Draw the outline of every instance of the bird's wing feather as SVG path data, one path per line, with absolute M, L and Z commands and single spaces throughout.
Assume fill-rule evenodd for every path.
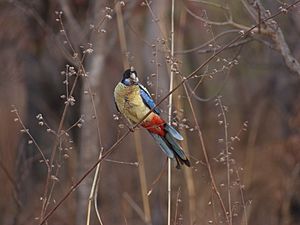
M 172 150 L 170 148 L 166 143 L 162 137 L 154 133 L 150 133 L 151 135 L 159 145 L 165 154 L 170 158 L 174 158 L 174 154 Z
M 159 115 L 161 113 L 159 109 L 156 107 L 154 106 L 156 105 L 147 89 L 141 84 L 138 84 L 140 88 L 140 95 L 144 103 L 145 104 L 151 109 L 155 108 L 153 111 L 157 114 Z
M 166 138 L 167 141 L 172 145 L 173 149 L 176 153 L 181 159 L 186 160 L 187 158 L 184 153 L 182 149 L 176 142 L 173 137 L 173 136 L 168 133 L 167 133 L 165 138 Z
M 183 138 L 179 132 L 173 127 L 170 125 L 166 123 L 165 125 L 165 129 L 176 139 L 181 141 L 182 139 L 183 141 Z

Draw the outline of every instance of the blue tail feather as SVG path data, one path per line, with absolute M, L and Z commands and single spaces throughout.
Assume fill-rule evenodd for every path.
M 156 134 L 148 132 L 151 134 L 151 135 L 159 145 L 165 154 L 170 158 L 174 158 L 174 154 L 172 150 L 170 148 L 166 143 L 162 137 Z
M 173 127 L 170 125 L 166 123 L 165 126 L 166 131 L 167 131 L 176 139 L 182 141 L 183 139 L 183 138 L 179 132 Z
M 175 158 L 177 162 L 177 164 L 176 168 L 180 168 L 180 165 L 184 164 L 189 167 L 190 167 L 190 163 L 183 150 L 177 142 L 176 140 L 181 140 L 183 139 L 181 135 L 172 127 L 170 125 L 166 125 L 165 128 L 166 133 L 164 137 L 158 135 L 154 133 L 149 132 L 151 135 L 159 145 L 162 150 L 168 157 L 173 159 Z
M 182 149 L 174 139 L 172 135 L 169 134 L 171 133 L 167 133 L 165 137 L 167 141 L 171 144 L 172 148 L 181 159 L 186 160 L 187 158 L 184 153 Z

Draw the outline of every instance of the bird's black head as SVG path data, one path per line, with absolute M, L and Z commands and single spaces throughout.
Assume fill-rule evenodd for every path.
M 137 76 L 137 72 L 135 71 L 133 67 L 130 67 L 132 68 L 126 70 L 123 74 L 123 78 L 121 82 L 125 85 L 128 86 L 134 85 L 138 84 L 139 80 Z

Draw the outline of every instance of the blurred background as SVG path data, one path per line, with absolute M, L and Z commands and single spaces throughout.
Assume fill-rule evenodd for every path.
M 182 145 L 190 158 L 192 167 L 179 170 L 172 164 L 172 205 L 171 224 L 264 224 L 277 225 L 300 224 L 300 82 L 299 78 L 300 72 L 300 17 L 299 4 L 286 10 L 285 7 L 295 1 L 266 0 L 261 2 L 249 0 L 175 1 L 174 21 L 175 33 L 175 54 L 172 58 L 170 53 L 171 35 L 171 0 L 152 1 L 48 0 L 0 0 L 0 59 L 1 64 L 0 81 L 0 195 L 0 224 L 7 225 L 39 224 L 45 216 L 95 162 L 101 153 L 105 153 L 128 129 L 129 124 L 116 110 L 113 97 L 114 86 L 120 81 L 125 66 L 134 66 L 142 83 L 147 87 L 157 102 L 169 93 L 170 65 L 175 68 L 174 84 L 179 83 L 183 76 L 188 76 L 204 62 L 237 36 L 241 37 L 216 56 L 173 94 L 172 122 L 185 138 Z M 167 174 L 166 157 L 145 130 L 139 129 L 127 136 L 101 164 L 96 181 L 94 170 L 48 219 L 48 224 L 151 224 L 158 225 L 167 224 Z M 159 105 L 163 109 L 162 117 L 168 119 L 168 100 Z M 279 12 L 283 13 L 264 23 L 266 18 Z M 251 32 L 245 32 L 257 23 L 261 23 Z M 96 184 L 91 196 L 92 181 Z M 209 162 L 204 158 L 207 151 Z

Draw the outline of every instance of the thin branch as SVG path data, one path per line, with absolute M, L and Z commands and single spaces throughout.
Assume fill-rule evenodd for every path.
M 99 209 L 98 204 L 98 199 L 97 201 L 98 197 L 98 192 L 100 179 L 97 179 L 97 182 L 96 187 L 98 187 L 96 191 L 95 192 L 93 202 L 94 200 L 94 207 L 97 218 L 100 224 L 101 225 L 103 224 L 100 213 L 98 207 Z
M 174 52 L 176 55 L 180 54 L 184 54 L 193 52 L 201 49 L 207 46 L 218 39 L 226 35 L 227 34 L 233 33 L 237 33 L 241 31 L 238 29 L 233 29 L 231 30 L 227 30 L 220 33 L 215 36 L 214 39 L 210 39 L 210 40 L 196 47 L 190 49 L 182 50 L 177 50 Z
M 248 225 L 247 208 L 247 206 L 245 200 L 244 193 L 244 189 L 242 183 L 241 185 L 241 181 L 239 173 L 237 168 L 234 170 L 236 171 L 237 181 L 238 184 L 241 197 L 242 204 L 243 210 L 243 217 L 245 220 L 245 225 Z
M 105 161 L 113 163 L 118 164 L 128 165 L 138 167 L 139 165 L 139 163 L 137 162 L 128 162 L 120 161 L 109 159 L 105 159 Z
M 173 62 L 174 62 L 174 47 L 175 43 L 174 41 L 175 35 L 174 26 L 174 22 L 175 0 L 172 0 L 171 7 L 171 57 L 170 74 L 169 91 L 171 92 L 173 88 L 174 78 L 174 70 L 175 70 Z M 171 190 L 172 184 L 172 176 L 171 172 L 172 172 L 171 162 L 171 158 L 168 157 L 168 185 L 167 189 L 168 195 L 168 208 L 167 221 L 167 225 L 171 225 L 171 206 L 172 188 Z M 169 104 L 168 113 L 168 121 L 170 125 L 172 119 L 172 117 L 171 119 L 172 113 L 172 94 L 170 94 L 169 97 L 169 101 L 168 106 Z
M 14 188 L 16 192 L 17 189 L 17 184 L 13 177 L 10 173 L 6 168 L 1 160 L 0 161 L 0 167 L 5 175 L 6 175 L 9 181 Z
M 29 137 L 32 142 L 35 146 L 38 151 L 42 157 L 43 160 L 47 168 L 48 173 L 51 169 L 50 165 L 44 154 L 42 150 L 34 138 L 26 127 L 20 116 L 18 111 L 16 107 L 13 104 L 12 109 L 13 107 L 12 112 L 15 113 L 17 120 L 21 126 L 22 128 L 21 132 L 26 133 Z
M 142 34 L 141 36 L 136 29 L 137 28 L 134 28 L 129 22 L 125 25 L 127 25 L 131 31 L 135 34 L 138 39 L 138 40 L 142 40 L 143 43 L 150 48 L 152 48 L 152 44 L 147 40 L 143 37 L 142 38 Z
M 167 158 L 166 159 L 161 170 L 159 174 L 154 180 L 150 186 L 150 188 L 148 192 L 147 193 L 148 196 L 150 196 L 155 186 L 159 181 L 164 173 L 166 169 L 167 161 L 168 161 Z
M 123 196 L 127 201 L 129 204 L 139 216 L 144 222 L 146 222 L 145 220 L 145 216 L 143 211 L 134 200 L 130 197 L 128 193 L 124 193 Z
M 102 156 L 104 148 L 102 142 L 101 134 L 101 130 L 99 125 L 100 123 L 98 115 L 96 108 L 96 105 L 94 95 L 91 88 L 90 80 L 86 79 L 85 81 L 88 87 L 88 92 L 91 100 L 93 115 L 97 125 L 97 131 L 99 146 L 100 146 L 98 159 L 100 159 Z M 98 164 L 94 176 L 92 186 L 89 197 L 88 209 L 87 218 L 87 223 L 85 224 L 89 225 L 90 217 L 89 219 L 90 213 L 91 205 L 93 198 L 93 196 L 95 200 L 98 190 L 97 188 L 99 183 L 100 177 L 100 164 Z M 97 201 L 94 200 L 94 204 L 97 217 L 100 224 L 102 225 L 103 223 L 101 219 L 100 214 L 98 208 Z M 86 74 L 85 70 L 82 63 L 81 63 L 84 75 L 85 74 Z
M 180 199 L 181 190 L 179 186 L 177 193 L 176 202 L 175 212 L 174 219 L 174 225 L 176 225 L 177 224 L 178 210 Z
M 80 32 L 82 29 L 79 24 L 76 20 L 73 14 L 72 13 L 70 6 L 69 7 L 70 2 L 66 0 L 60 0 L 59 3 L 61 6 L 62 10 L 64 13 L 68 22 L 69 22 L 70 26 L 67 26 L 74 30 L 73 34 L 74 33 L 78 34 L 71 37 L 76 38 L 76 42 L 79 43 L 79 39 L 82 43 L 84 38 L 79 36 L 85 36 Z
M 244 25 L 240 24 L 239 24 L 229 19 L 229 20 L 221 22 L 218 22 L 209 20 L 197 15 L 190 10 L 186 6 L 185 9 L 190 15 L 206 24 L 211 25 L 220 26 L 224 26 L 229 25 L 237 28 L 243 30 L 247 30 L 250 28 Z
M 83 65 L 83 61 L 85 57 L 85 53 L 82 58 L 83 59 L 79 59 L 79 57 L 74 48 L 66 32 L 62 16 L 62 12 L 57 12 L 58 20 L 60 27 L 62 33 L 72 53 L 73 58 L 76 63 L 74 63 L 78 66 L 74 82 L 69 93 L 67 91 L 69 98 L 66 100 L 65 105 L 59 124 L 59 126 L 56 133 L 58 136 L 56 139 L 52 148 L 49 165 L 50 165 L 50 170 L 48 171 L 45 185 L 44 189 L 43 200 L 40 218 L 40 221 L 42 221 L 47 208 L 50 201 L 49 197 L 50 197 L 56 183 L 54 179 L 51 188 L 49 193 L 49 191 L 50 179 L 51 181 L 52 166 L 56 156 L 57 148 L 60 142 L 60 139 L 66 132 L 63 131 L 63 127 L 67 114 L 69 107 L 72 103 L 68 101 L 73 95 L 75 88 L 77 85 L 79 76 L 84 75 L 86 74 Z M 58 167 L 57 170 L 55 174 L 57 176 Z
M 92 185 L 89 197 L 88 203 L 87 214 L 86 225 L 88 225 L 90 224 L 91 210 L 92 201 L 94 201 L 94 207 L 96 212 L 97 218 L 99 222 L 100 225 L 104 225 L 103 224 L 98 208 L 97 201 L 96 195 L 97 197 L 98 190 L 97 188 L 99 184 L 100 178 L 99 180 L 100 168 L 100 164 L 101 166 L 100 162 L 97 166 L 94 176 Z M 101 158 L 103 149 L 102 151 L 102 148 L 99 152 L 99 159 Z
M 286 41 L 281 29 L 273 18 L 281 13 L 286 13 L 300 1 L 295 1 L 294 3 L 284 7 L 280 7 L 278 12 L 272 16 L 268 17 L 269 11 L 265 9 L 259 0 L 257 0 L 255 5 L 250 4 L 243 0 L 242 1 L 244 6 L 250 14 L 254 20 L 259 20 L 258 26 L 262 34 L 270 37 L 273 41 L 276 49 L 282 56 L 287 67 L 292 71 L 300 75 L 300 62 L 293 56 L 289 47 Z M 264 29 L 260 28 L 260 24 L 264 24 L 265 25 Z M 259 8 L 259 10 L 256 9 Z
M 229 224 L 232 225 L 232 214 L 231 191 L 231 187 L 230 166 L 230 154 L 229 149 L 228 130 L 228 124 L 225 110 L 225 106 L 222 103 L 220 95 L 217 99 L 216 99 L 220 107 L 222 116 L 223 118 L 224 129 L 225 143 L 226 164 L 227 168 L 227 190 L 228 204 Z
M 195 93 L 195 87 L 192 91 L 192 89 L 189 83 L 188 83 L 185 85 L 189 88 L 188 89 L 191 93 L 194 99 L 198 100 L 196 101 L 204 102 L 208 102 L 216 98 L 222 91 L 225 86 L 226 83 L 228 79 L 230 73 L 228 69 L 228 73 L 227 73 L 223 82 L 219 89 L 217 90 L 215 94 L 214 93 L 211 97 L 205 98 L 203 98 L 199 96 Z M 199 82 L 199 85 L 203 81 L 205 76 L 202 76 Z
M 18 185 L 11 174 L 10 173 L 7 169 L 2 161 L 0 159 L 0 167 L 5 175 L 7 176 L 9 183 L 11 183 L 11 184 L 13 188 L 13 197 L 15 201 L 18 208 L 21 208 L 22 206 L 22 204 L 18 198 L 18 194 L 19 190 Z
M 74 184 L 67 192 L 62 198 L 61 200 L 57 202 L 57 203 L 44 217 L 40 223 L 40 225 L 44 224 L 48 219 L 57 209 L 57 208 L 61 206 L 62 204 L 71 194 L 73 192 L 77 189 L 80 183 L 96 168 L 99 163 L 100 163 L 112 153 L 115 149 L 131 132 L 129 129 L 123 136 L 119 139 L 103 154 L 101 158 L 96 161 L 86 172 L 87 173 L 83 174 L 81 178 L 76 182 Z
M 145 2 L 149 10 L 154 21 L 157 25 L 159 29 L 161 35 L 162 35 L 164 39 L 168 44 L 169 40 L 163 32 L 163 30 L 160 25 L 159 20 L 159 18 L 157 18 L 152 9 L 148 0 L 145 0 Z
M 259 35 L 261 32 L 261 10 L 259 5 L 256 1 L 255 6 L 257 8 L 258 16 L 258 24 L 259 22 L 258 31 Z
M 233 45 L 228 46 L 226 50 L 229 49 L 230 49 L 242 46 L 252 41 L 254 39 L 250 38 L 245 38 L 245 39 L 238 41 L 237 42 L 232 44 Z M 209 48 L 201 50 L 200 50 L 196 53 L 200 54 L 203 54 L 208 53 L 219 50 L 222 47 L 218 46 L 214 48 Z
M 202 102 L 208 102 L 214 99 L 221 93 L 225 86 L 229 77 L 231 70 L 231 69 L 234 64 L 231 64 L 229 67 L 225 76 L 225 78 L 220 87 L 215 93 L 215 94 L 210 97 L 206 98 L 203 98 L 199 96 L 195 93 L 196 87 L 192 90 L 188 82 L 186 84 L 189 90 L 195 99 Z M 231 62 L 235 61 L 240 54 L 242 47 L 241 45 L 240 48 L 232 59 Z M 204 80 L 205 76 L 210 75 L 208 74 L 203 74 L 198 84 L 199 85 Z M 223 71 L 222 69 L 221 72 Z
M 229 225 L 230 224 L 225 205 L 219 191 L 217 186 L 215 180 L 211 166 L 206 148 L 204 141 L 204 140 L 196 114 L 188 92 L 187 88 L 185 84 L 183 84 L 183 86 L 185 90 L 191 110 L 198 133 L 198 136 L 200 140 L 202 150 L 205 160 L 206 164 L 209 174 L 210 177 L 213 190 L 217 196 L 220 203 L 225 217 L 228 224 Z
M 264 45 L 269 48 L 276 51 L 277 50 L 275 45 L 273 44 L 275 43 L 271 43 L 268 41 L 264 40 L 261 38 L 257 37 L 253 37 L 254 40 L 263 45 Z
M 227 7 L 221 5 L 221 4 L 216 3 L 207 1 L 199 0 L 190 0 L 190 2 L 194 2 L 201 3 L 211 6 L 213 6 L 213 7 L 221 9 L 225 11 L 229 11 L 229 7 L 225 6 Z

